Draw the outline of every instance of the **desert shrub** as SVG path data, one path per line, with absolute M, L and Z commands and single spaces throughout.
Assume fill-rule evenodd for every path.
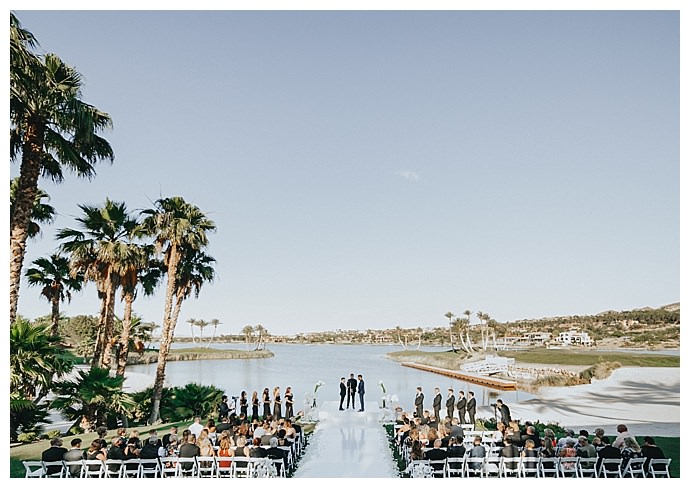
M 49 431 L 45 434 L 47 438 L 47 439 L 51 439 L 59 437 L 62 435 L 61 431 L 57 429 L 54 429 Z
M 84 429 L 81 427 L 77 425 L 70 427 L 69 432 L 73 435 L 80 435 L 84 433 Z
M 18 435 L 17 438 L 18 441 L 24 443 L 31 443 L 37 440 L 39 435 L 35 432 L 26 432 Z

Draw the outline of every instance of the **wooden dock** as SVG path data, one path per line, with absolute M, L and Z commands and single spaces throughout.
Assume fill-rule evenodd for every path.
M 517 383 L 512 380 L 507 380 L 499 378 L 495 378 L 488 376 L 457 371 L 420 364 L 412 362 L 402 362 L 403 366 L 409 367 L 439 374 L 460 380 L 491 388 L 508 391 L 517 389 Z

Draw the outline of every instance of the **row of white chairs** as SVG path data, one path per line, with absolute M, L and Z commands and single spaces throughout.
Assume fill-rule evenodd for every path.
M 210 478 L 223 477 L 239 478 L 272 477 L 285 477 L 287 469 L 283 459 L 240 457 L 199 456 L 190 458 L 178 457 L 165 457 L 157 459 L 131 459 L 126 461 L 110 459 L 105 461 L 95 460 L 63 461 L 48 462 L 40 461 L 23 461 L 26 478 L 147 478 L 189 477 L 198 478 L 206 477 Z
M 436 461 L 430 460 L 416 460 L 409 463 L 405 471 L 411 477 L 520 477 L 587 478 L 616 478 L 635 477 L 670 478 L 669 467 L 671 459 L 659 459 L 631 458 L 623 467 L 623 459 L 582 458 L 578 457 L 528 458 L 518 457 L 511 458 L 490 456 L 484 457 L 465 457 L 454 457 Z M 645 467 L 647 460 L 649 465 Z

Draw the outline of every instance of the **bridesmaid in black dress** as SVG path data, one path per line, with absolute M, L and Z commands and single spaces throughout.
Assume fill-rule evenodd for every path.
M 266 420 L 271 414 L 271 410 L 270 406 L 271 404 L 270 393 L 268 388 L 265 388 L 262 395 L 263 407 L 263 419 Z
M 293 405 L 294 401 L 292 392 L 291 387 L 287 386 L 284 397 L 285 399 L 285 407 L 286 405 L 285 414 L 285 418 L 290 419 L 294 416 Z
M 248 412 L 248 401 L 247 394 L 246 390 L 241 392 L 240 401 L 240 414 L 244 414 L 244 418 L 247 418 Z
M 280 391 L 280 389 L 277 385 L 274 389 L 274 420 L 278 420 L 282 418 L 282 409 L 281 404 L 282 406 Z
M 252 405 L 252 419 L 251 417 L 252 423 L 254 420 L 258 420 L 259 416 L 259 405 L 258 392 L 253 390 L 251 403 Z

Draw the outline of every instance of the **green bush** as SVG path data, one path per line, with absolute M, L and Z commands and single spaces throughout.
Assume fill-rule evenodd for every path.
M 46 437 L 49 439 L 51 439 L 59 437 L 62 435 L 61 431 L 57 429 L 54 429 L 47 432 L 46 433 Z
M 69 429 L 69 433 L 73 435 L 80 435 L 84 433 L 84 429 L 81 427 L 77 425 L 75 425 Z
M 34 432 L 26 432 L 18 435 L 17 438 L 18 441 L 24 443 L 31 443 L 37 440 L 38 438 L 38 434 Z

